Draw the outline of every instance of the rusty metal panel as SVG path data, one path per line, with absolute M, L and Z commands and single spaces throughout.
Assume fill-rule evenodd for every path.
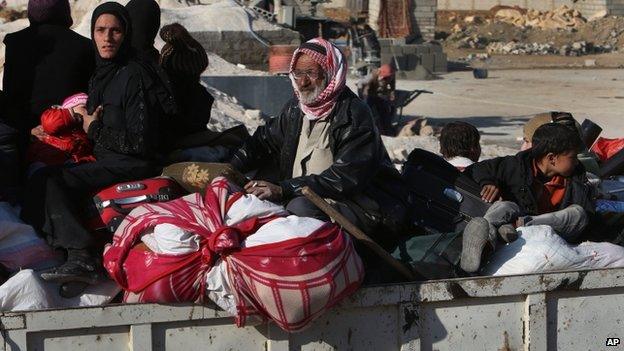
M 198 345 L 202 345 L 202 348 L 208 350 L 238 350 L 242 351 L 249 350 L 264 350 L 267 348 L 268 336 L 266 324 L 256 327 L 251 326 L 242 328 L 238 328 L 232 324 L 233 318 L 217 318 L 194 321 L 163 323 L 153 326 L 153 350 L 196 350 Z
M 548 332 L 547 325 L 547 315 L 546 294 L 542 293 L 532 294 L 527 296 L 525 307 L 525 323 L 524 327 L 525 345 L 525 350 L 530 351 L 539 351 L 547 349 Z
M 29 334 L 27 338 L 27 350 L 63 351 L 74 350 L 104 351 L 128 349 L 129 341 L 128 327 L 123 326 L 115 327 L 103 328 L 99 330 L 85 329 L 48 331 Z
M 395 305 L 346 309 L 341 308 L 330 311 L 315 321 L 311 327 L 300 333 L 290 335 L 289 340 L 290 350 L 312 351 L 344 350 L 388 350 L 397 349 L 398 339 L 398 333 L 397 306 Z
M 549 339 L 548 350 L 598 350 L 605 349 L 606 338 L 624 338 L 624 288 L 606 290 L 597 290 L 588 295 L 581 292 L 567 292 L 553 295 L 547 300 L 548 330 Z
M 522 349 L 524 345 L 523 335 L 524 319 L 524 297 L 490 298 L 485 298 L 438 303 L 424 304 L 421 319 L 421 350 L 495 350 Z

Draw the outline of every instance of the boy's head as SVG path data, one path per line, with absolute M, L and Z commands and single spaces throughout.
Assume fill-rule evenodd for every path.
M 440 137 L 440 152 L 446 160 L 448 159 L 459 156 L 468 158 L 475 162 L 479 160 L 481 154 L 480 141 L 480 135 L 477 129 L 471 124 L 457 121 L 448 123 L 442 129 Z
M 576 130 L 580 133 L 580 125 L 569 112 L 558 112 L 554 111 L 552 112 L 541 113 L 536 115 L 528 121 L 525 124 L 523 128 L 523 143 L 520 150 L 523 151 L 532 148 L 532 141 L 535 131 L 541 126 L 550 123 L 556 123 L 561 124 Z
M 581 150 L 582 146 L 582 142 L 578 133 L 573 129 L 558 123 L 548 123 L 537 128 L 533 136 L 531 152 L 533 157 L 539 164 L 543 164 L 547 168 L 548 172 L 553 175 L 570 176 L 574 171 L 578 163 L 577 155 Z

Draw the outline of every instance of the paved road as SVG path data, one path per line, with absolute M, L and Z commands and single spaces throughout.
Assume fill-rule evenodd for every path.
M 516 138 L 521 136 L 522 125 L 531 114 L 552 110 L 567 111 L 572 112 L 579 121 L 589 118 L 603 127 L 605 137 L 624 137 L 624 70 L 611 69 L 579 70 L 512 70 L 490 71 L 490 78 L 482 80 L 473 79 L 472 72 L 455 72 L 444 75 L 439 80 L 427 81 L 398 81 L 397 89 L 425 89 L 433 91 L 434 95 L 422 95 L 403 110 L 406 116 L 429 116 L 435 122 L 457 119 L 466 120 L 474 124 L 482 131 L 484 142 L 512 146 L 517 145 Z

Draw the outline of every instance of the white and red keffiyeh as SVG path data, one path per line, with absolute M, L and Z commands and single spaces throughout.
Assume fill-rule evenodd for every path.
M 325 118 L 330 114 L 334 107 L 338 97 L 346 85 L 347 64 L 344 56 L 340 49 L 330 42 L 321 38 L 314 38 L 303 44 L 294 52 L 290 67 L 290 78 L 297 98 L 301 101 L 297 86 L 294 78 L 292 74 L 297 61 L 302 54 L 306 54 L 322 67 L 328 79 L 327 86 L 315 100 L 307 105 L 300 102 L 300 107 L 308 119 L 315 120 Z

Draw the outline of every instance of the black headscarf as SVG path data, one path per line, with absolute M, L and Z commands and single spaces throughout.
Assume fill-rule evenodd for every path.
M 157 2 L 153 0 L 131 0 L 126 6 L 133 27 L 132 40 L 132 46 L 137 57 L 143 59 L 149 59 L 157 62 L 159 54 L 157 49 L 154 48 L 154 40 L 160 28 L 160 17 L 161 13 L 160 8 Z
M 89 96 L 87 104 L 88 113 L 93 113 L 98 106 L 102 103 L 102 96 L 106 87 L 120 68 L 126 65 L 131 55 L 131 49 L 132 27 L 130 17 L 125 7 L 118 3 L 114 2 L 107 2 L 100 5 L 94 10 L 91 20 L 91 35 L 96 54 L 96 69 L 89 83 Z M 113 15 L 120 21 L 124 31 L 124 39 L 115 57 L 111 59 L 105 59 L 100 56 L 93 38 L 96 20 L 103 14 L 109 14 Z
M 71 15 L 70 5 L 68 0 L 29 0 L 27 9 L 28 13 L 28 18 L 31 24 L 31 25 L 46 24 L 59 25 L 68 28 L 73 24 L 73 21 Z
M 159 52 L 154 46 L 154 41 L 159 30 L 160 26 L 160 7 L 156 1 L 152 0 L 131 0 L 126 6 L 133 27 L 132 42 L 132 54 L 135 61 L 144 68 L 148 75 L 143 77 L 145 85 L 149 86 L 151 93 L 156 97 L 163 111 L 167 115 L 174 115 L 177 111 L 177 107 L 174 99 L 170 81 L 166 73 L 159 65 Z

